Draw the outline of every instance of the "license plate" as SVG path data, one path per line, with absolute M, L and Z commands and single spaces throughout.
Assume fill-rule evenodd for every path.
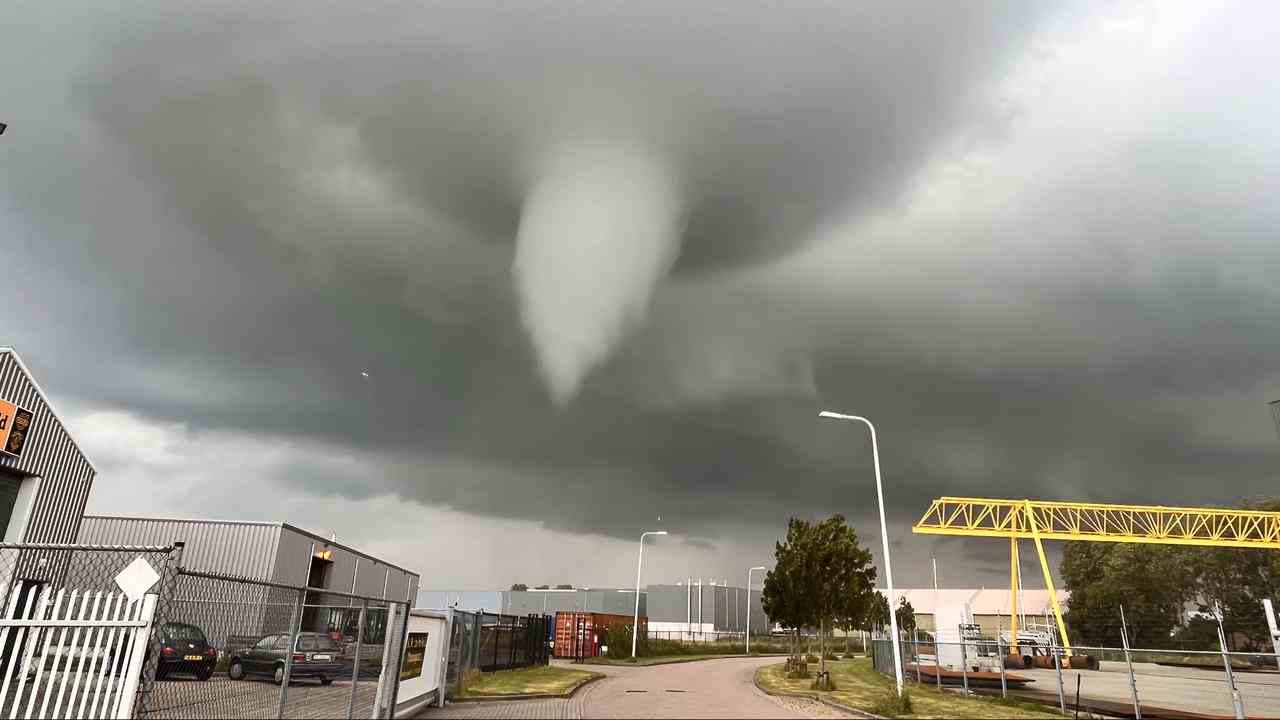
M 318 661 L 330 661 L 332 658 L 332 656 L 327 654 L 316 654 L 312 656 L 313 660 Z
M 198 655 L 188 655 L 184 656 L 184 661 L 198 661 L 202 659 L 202 656 Z

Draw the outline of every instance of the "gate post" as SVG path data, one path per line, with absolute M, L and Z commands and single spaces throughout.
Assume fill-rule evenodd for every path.
M 352 720 L 357 694 L 359 672 L 365 622 L 368 603 L 367 599 L 362 598 L 359 614 L 355 653 L 353 663 L 351 687 L 351 694 L 346 719 Z M 380 698 L 375 695 L 375 713 L 377 709 L 377 702 Z M 384 657 L 385 653 L 385 630 L 384 632 Z
M 305 603 L 305 589 L 297 589 L 289 634 L 289 642 L 285 657 L 285 661 L 279 695 L 277 714 L 277 720 L 281 720 L 284 716 L 291 673 L 293 653 L 295 649 L 298 635 L 300 631 L 302 615 Z
M 124 669 L 124 676 L 113 716 L 118 720 L 128 720 L 132 714 L 140 674 L 138 670 L 142 664 L 150 641 L 157 598 L 156 594 L 147 594 L 144 598 L 139 619 L 146 624 L 142 627 L 134 628 L 134 632 L 139 634 L 143 637 L 136 636 Z

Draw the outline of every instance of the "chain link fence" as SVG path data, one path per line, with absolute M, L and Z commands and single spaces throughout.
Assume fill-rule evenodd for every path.
M 1073 646 L 1068 654 L 1055 635 L 1040 643 L 1021 634 L 1017 650 L 1012 649 L 1007 631 L 998 637 L 963 634 L 959 628 L 954 631 L 939 630 L 936 638 L 925 633 L 904 635 L 899 645 L 904 681 L 938 690 L 1012 696 L 1069 712 L 1108 717 L 1162 717 L 1195 715 L 1225 717 L 1280 717 L 1280 659 L 1273 653 L 1200 650 Z M 872 661 L 879 673 L 894 675 L 893 642 L 883 636 L 872 640 Z
M 141 676 L 125 677 L 133 647 L 143 635 L 141 629 L 128 627 L 131 618 L 141 617 L 142 600 L 129 600 L 116 583 L 116 577 L 141 559 L 159 575 L 158 588 L 172 582 L 176 546 L 101 546 L 0 543 L 0 605 L 4 626 L 0 631 L 0 714 L 10 717 L 114 714 L 117 708 L 137 708 L 152 689 L 153 677 L 144 666 Z M 138 648 L 144 655 L 153 648 Z
M 399 676 L 408 606 L 403 602 L 226 576 L 178 570 L 170 591 L 162 595 L 156 623 L 157 650 L 152 669 L 156 678 L 142 714 L 157 718 L 237 717 L 242 718 L 355 718 L 390 717 Z

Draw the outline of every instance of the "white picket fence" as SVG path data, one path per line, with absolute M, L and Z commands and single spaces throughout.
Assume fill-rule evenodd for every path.
M 31 587 L 22 592 L 14 590 L 0 624 L 0 648 L 13 644 L 0 681 L 0 715 L 12 718 L 130 718 L 149 640 L 157 600 L 153 593 L 133 602 L 122 594 Z M 22 613 L 16 612 L 21 594 L 26 595 Z

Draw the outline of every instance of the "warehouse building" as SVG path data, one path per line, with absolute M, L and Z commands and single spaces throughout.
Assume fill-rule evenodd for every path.
M 927 589 L 899 589 L 894 592 L 899 597 L 905 597 L 912 606 L 918 629 L 923 632 L 936 633 L 942 640 L 959 637 L 959 624 L 978 624 L 984 637 L 995 637 L 999 631 L 1009 629 L 1012 621 L 1010 591 L 1004 588 Z M 1044 589 L 1021 589 L 1019 593 L 1018 607 L 1019 623 L 1025 629 L 1031 624 L 1052 625 L 1052 602 L 1049 591 Z M 1059 601 L 1064 608 L 1071 593 L 1066 590 L 1058 590 Z
M 501 591 L 498 611 L 512 615 L 546 614 L 553 615 L 558 612 L 582 612 L 624 615 L 631 616 L 635 611 L 635 588 L 578 588 L 574 589 L 536 589 L 508 591 Z M 639 616 L 646 616 L 648 608 L 646 592 L 642 591 L 640 595 Z
M 73 543 L 77 537 L 83 512 L 97 471 L 69 434 L 43 392 L 12 348 L 0 347 L 0 513 L 5 523 L 4 542 Z
M 696 581 L 666 585 L 647 585 L 649 616 L 649 629 L 651 636 L 678 638 L 680 633 L 713 634 L 746 632 L 749 612 L 752 632 L 768 633 L 770 622 L 762 607 L 759 588 L 753 588 L 749 594 L 746 588 L 726 585 L 713 580 L 706 583 Z
M 412 602 L 418 590 L 419 575 L 323 536 L 285 523 L 179 519 L 85 515 L 79 534 L 79 543 L 95 545 L 166 545 L 179 541 L 185 542 L 181 563 L 188 570 L 354 594 L 374 598 Z M 302 630 L 318 632 L 349 632 L 355 615 L 344 610 L 348 600 L 326 600 L 322 593 L 309 593 L 302 615 Z M 381 628 L 375 623 L 366 626 L 366 635 L 373 644 L 381 643 Z M 240 633 L 250 637 L 263 628 L 240 629 Z M 192 616 L 185 619 L 200 626 L 203 619 Z

